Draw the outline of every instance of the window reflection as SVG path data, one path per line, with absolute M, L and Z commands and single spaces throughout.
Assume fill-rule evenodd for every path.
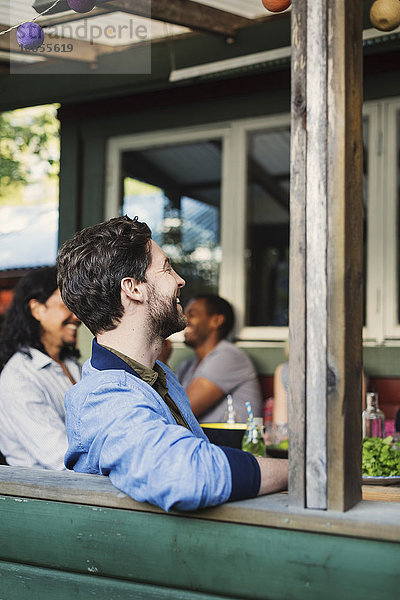
M 289 126 L 248 134 L 247 162 L 248 166 L 247 200 L 248 217 L 247 224 L 247 284 L 246 289 L 247 299 L 246 324 L 250 326 L 288 326 L 289 267 L 289 200 L 290 178 L 290 131 Z
M 369 120 L 367 117 L 363 119 L 363 326 L 365 326 L 367 322 L 366 316 L 367 286 L 367 263 L 368 259 L 367 246 L 367 227 L 368 205 L 368 193 L 369 177 L 368 173 L 369 167 Z
M 218 293 L 219 272 L 221 260 L 220 231 L 221 155 L 221 140 L 172 145 L 135 151 L 124 152 L 122 157 L 123 179 L 123 196 L 122 213 L 132 217 L 136 215 L 143 221 L 147 222 L 152 230 L 153 238 L 169 256 L 175 268 L 187 283 L 181 294 L 184 305 L 191 296 L 200 293 Z
M 248 173 L 247 194 L 247 279 L 246 294 L 247 298 L 246 325 L 251 326 L 288 326 L 289 280 L 289 215 L 290 187 L 290 127 L 282 127 L 275 129 L 249 134 L 247 154 Z M 366 321 L 365 316 L 366 292 L 365 280 L 367 261 L 366 227 L 368 200 L 368 119 L 363 119 L 364 161 L 363 168 L 364 184 L 363 188 L 364 216 L 364 325 Z
M 396 139 L 395 156 L 397 157 L 396 164 L 395 185 L 396 195 L 397 217 L 397 233 L 400 232 L 400 109 L 397 113 L 396 134 Z M 397 306 L 397 319 L 399 325 L 400 323 L 400 252 L 399 233 L 397 235 Z

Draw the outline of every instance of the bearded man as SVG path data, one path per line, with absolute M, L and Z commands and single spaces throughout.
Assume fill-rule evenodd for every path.
M 66 422 L 69 445 L 65 458 L 65 466 L 76 471 L 107 475 L 115 486 L 138 501 L 147 501 L 166 509 L 190 510 L 281 490 L 287 486 L 287 460 L 258 458 L 236 449 L 217 447 L 209 442 L 192 412 L 187 395 L 171 370 L 157 360 L 165 337 L 184 328 L 187 323 L 178 297 L 185 282 L 173 269 L 166 254 L 151 238 L 151 232 L 146 224 L 125 216 L 109 220 L 79 232 L 61 248 L 57 260 L 58 280 L 64 302 L 82 320 L 95 336 L 91 358 L 83 367 L 82 380 L 66 394 Z

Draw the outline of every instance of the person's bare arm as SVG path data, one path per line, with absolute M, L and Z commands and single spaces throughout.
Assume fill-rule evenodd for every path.
M 225 395 L 223 390 L 207 379 L 202 377 L 198 377 L 193 380 L 186 389 L 187 397 L 188 395 L 190 401 L 192 410 L 195 416 L 198 417 L 219 402 Z
M 279 364 L 275 371 L 274 378 L 274 396 L 273 419 L 273 423 L 280 425 L 288 423 L 287 400 L 286 392 L 282 382 L 281 370 L 282 372 L 282 364 Z
M 366 404 L 366 381 L 365 377 L 364 370 L 362 370 L 362 410 L 365 410 Z
M 258 496 L 282 491 L 288 489 L 288 459 L 267 458 L 255 457 L 260 467 L 261 475 L 261 482 Z

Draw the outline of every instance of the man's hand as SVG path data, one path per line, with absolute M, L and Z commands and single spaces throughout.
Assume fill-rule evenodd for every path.
M 257 495 L 263 495 L 277 492 L 288 489 L 288 459 L 266 458 L 256 457 L 260 467 L 261 475 L 261 480 L 260 489 Z

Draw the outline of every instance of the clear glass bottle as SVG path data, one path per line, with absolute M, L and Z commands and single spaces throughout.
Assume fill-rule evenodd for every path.
M 249 419 L 247 422 L 247 427 L 243 437 L 242 444 L 242 450 L 247 451 L 255 456 L 266 457 L 266 445 L 263 432 L 263 422 L 262 418 L 254 418 L 253 420 Z
M 227 424 L 232 425 L 236 423 L 236 412 L 234 409 L 233 403 L 233 399 L 231 395 L 229 394 L 228 393 L 226 397 L 227 401 L 227 405 L 226 410 L 224 416 L 224 420 Z
M 372 437 L 385 438 L 385 417 L 383 411 L 379 407 L 378 394 L 374 392 L 370 392 L 366 394 L 366 408 L 362 414 L 362 433 L 363 437 Z

